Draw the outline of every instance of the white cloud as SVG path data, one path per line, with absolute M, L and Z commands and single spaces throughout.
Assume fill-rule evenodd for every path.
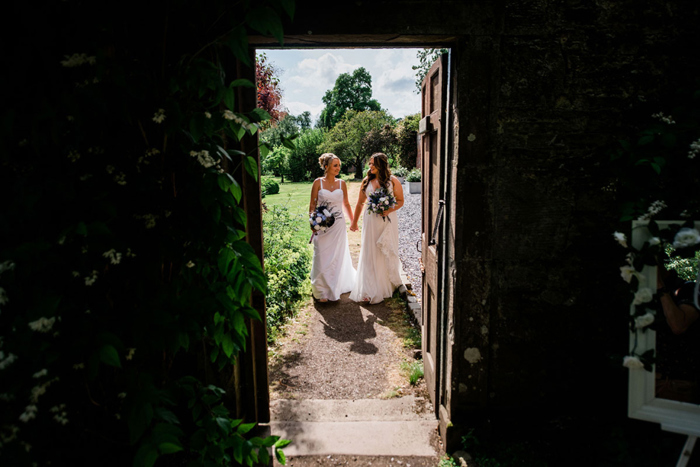
M 332 88 L 338 76 L 343 73 L 349 73 L 362 65 L 346 63 L 343 57 L 329 52 L 316 59 L 308 58 L 300 61 L 295 70 L 296 74 L 290 77 L 289 81 L 302 87 L 316 88 L 320 87 L 325 90 Z
M 420 111 L 420 96 L 415 93 L 415 73 L 410 66 L 417 64 L 416 49 L 352 49 L 310 50 L 288 50 L 266 51 L 271 61 L 282 68 L 281 81 L 283 92 L 283 104 L 294 116 L 309 110 L 315 120 L 323 109 L 322 98 L 326 91 L 333 87 L 338 76 L 342 73 L 350 73 L 361 66 L 366 68 L 372 77 L 373 97 L 395 117 L 403 117 Z

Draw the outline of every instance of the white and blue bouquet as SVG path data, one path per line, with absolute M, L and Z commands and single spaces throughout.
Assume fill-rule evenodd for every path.
M 384 188 L 379 188 L 369 195 L 367 203 L 369 212 L 382 216 L 382 220 L 386 220 L 385 212 L 392 208 L 396 205 L 396 198 Z
M 315 210 L 310 213 L 309 222 L 314 234 L 321 233 L 327 231 L 335 222 L 337 215 L 331 208 L 325 205 L 319 205 Z

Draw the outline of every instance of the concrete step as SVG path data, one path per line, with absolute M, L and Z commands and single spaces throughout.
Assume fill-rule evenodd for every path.
M 275 400 L 271 402 L 271 419 L 275 421 L 303 421 L 307 422 L 322 421 L 326 422 L 335 421 L 424 421 L 435 420 L 432 410 L 432 405 L 424 399 L 411 396 L 385 400 L 375 399 L 347 400 Z
M 287 457 L 322 455 L 393 456 L 420 456 L 433 457 L 438 454 L 433 446 L 436 433 L 437 421 L 357 421 L 353 422 L 339 421 L 330 422 L 272 421 L 270 427 L 271 433 L 293 441 L 283 449 Z
M 432 406 L 422 398 L 408 397 L 384 400 L 373 399 L 353 400 L 274 400 L 271 405 L 271 421 L 269 425 L 272 433 L 294 442 L 284 449 L 287 456 L 344 455 L 369 456 L 436 456 L 435 445 L 437 421 L 432 413 Z

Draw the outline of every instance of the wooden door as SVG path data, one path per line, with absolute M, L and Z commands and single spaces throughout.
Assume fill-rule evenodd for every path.
M 443 194 L 445 189 L 443 171 L 445 157 L 445 132 L 447 89 L 447 54 L 444 54 L 433 64 L 422 83 L 422 105 L 420 126 L 422 158 L 422 259 L 424 270 L 422 285 L 422 346 L 425 378 L 431 400 L 438 416 L 441 403 L 441 345 L 444 333 L 441 304 L 442 267 L 440 267 L 441 249 L 443 244 L 441 222 L 444 212 Z

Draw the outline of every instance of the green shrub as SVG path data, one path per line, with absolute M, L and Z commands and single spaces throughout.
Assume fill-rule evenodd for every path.
M 291 150 L 287 158 L 287 168 L 286 173 L 288 173 L 292 181 L 308 181 L 324 174 L 318 163 L 318 158 L 321 153 L 320 147 L 324 140 L 325 131 L 321 129 L 313 129 L 302 133 L 295 141 L 295 149 Z
M 392 169 L 392 174 L 396 176 L 396 177 L 405 178 L 409 172 L 407 168 L 404 167 L 400 165 Z
M 262 193 L 263 197 L 269 194 L 275 194 L 279 193 L 280 189 L 279 185 L 274 178 L 270 177 L 262 177 L 261 179 Z
M 415 168 L 417 169 L 412 169 L 407 175 L 405 179 L 406 181 L 411 182 L 420 182 L 422 174 L 420 170 L 420 169 Z
M 263 216 L 264 244 L 264 268 L 268 283 L 268 293 L 266 297 L 267 310 L 266 315 L 269 340 L 274 341 L 280 326 L 289 318 L 295 316 L 299 303 L 310 295 L 310 281 L 309 277 L 312 253 L 307 244 L 298 237 L 294 238 L 294 233 L 300 229 L 298 222 L 285 206 L 274 206 Z

